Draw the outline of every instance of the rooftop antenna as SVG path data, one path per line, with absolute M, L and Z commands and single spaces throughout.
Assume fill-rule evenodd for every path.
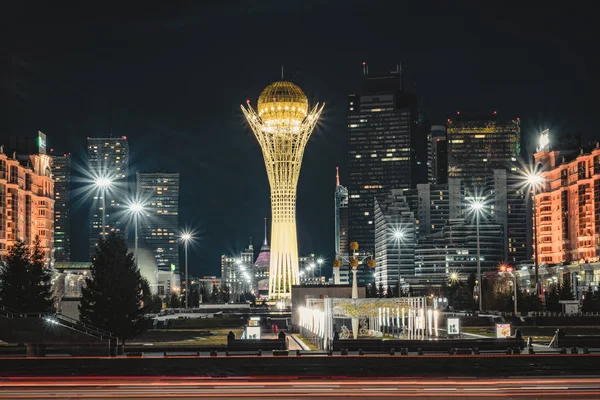
M 283 65 L 281 65 L 281 79 L 284 80 L 284 72 Z
M 340 186 L 339 171 L 339 167 L 336 166 L 336 186 Z

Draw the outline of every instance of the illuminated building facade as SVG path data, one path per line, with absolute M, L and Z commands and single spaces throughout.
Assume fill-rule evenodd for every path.
M 263 297 L 268 296 L 270 264 L 270 249 L 267 238 L 267 222 L 265 217 L 265 237 L 259 253 L 254 264 L 254 279 L 256 288 L 258 295 L 257 297 Z
M 14 245 L 17 240 L 22 240 L 29 246 L 33 245 L 36 237 L 40 239 L 41 245 L 45 252 L 47 262 L 49 263 L 53 260 L 54 236 L 54 182 L 52 178 L 50 157 L 39 150 L 38 154 L 24 155 L 18 155 L 15 150 L 12 158 L 5 154 L 3 146 L 0 146 L 0 261 L 5 262 L 7 250 Z
M 178 210 L 179 200 L 180 177 L 179 173 L 159 172 L 136 172 L 136 182 L 138 198 L 147 203 L 144 209 L 147 216 L 140 221 L 139 234 L 142 245 L 152 251 L 156 260 L 159 270 L 171 270 L 171 265 L 175 266 L 175 271 L 179 271 L 179 246 L 177 242 L 179 227 L 179 214 Z
M 402 190 L 392 190 L 389 194 L 376 197 L 374 209 L 375 229 L 375 257 L 376 261 L 375 272 L 375 282 L 377 286 L 382 285 L 385 290 L 389 288 L 402 287 L 402 282 L 408 277 L 412 277 L 415 272 L 414 250 L 416 237 L 415 230 L 415 217 L 408 204 Z M 399 233 L 402 237 L 396 237 Z
M 544 149 L 535 153 L 535 162 L 543 164 L 542 174 L 544 178 L 544 184 L 536 194 L 536 243 L 540 265 L 549 265 L 563 263 L 569 264 L 581 262 L 590 263 L 599 261 L 600 229 L 600 144 L 596 143 L 593 149 L 586 151 L 582 150 L 578 152 Z
M 374 252 L 375 229 L 373 213 L 375 196 L 387 193 L 393 189 L 409 189 L 426 182 L 427 134 L 420 134 L 416 95 L 402 91 L 402 73 L 400 69 L 384 74 L 369 74 L 365 67 L 363 81 L 360 93 L 348 95 L 348 118 L 349 176 L 348 182 L 349 202 L 349 241 L 358 242 L 361 250 Z
M 528 189 L 523 183 L 522 175 L 515 171 L 508 171 L 504 169 L 493 170 L 493 175 L 488 181 L 487 194 L 490 201 L 489 209 L 492 220 L 503 227 L 504 261 L 514 266 L 531 260 L 532 243 L 531 239 L 532 225 L 531 204 L 528 199 Z
M 54 245 L 55 250 L 54 257 L 56 262 L 67 262 L 71 260 L 70 251 L 70 228 L 71 222 L 69 218 L 71 206 L 70 194 L 71 188 L 71 154 L 57 155 L 51 153 L 51 167 L 54 180 L 54 197 L 55 201 L 54 210 Z
M 339 168 L 336 167 L 336 185 L 334 199 L 335 243 L 335 253 L 344 256 L 339 258 L 341 261 L 348 257 L 349 251 L 349 241 L 348 234 L 349 224 L 348 201 L 348 190 L 340 184 L 339 172 Z M 333 268 L 333 280 L 334 284 L 348 284 L 349 266 L 347 262 L 342 261 L 342 266 L 338 268 Z
M 126 136 L 124 136 L 116 138 L 111 137 L 107 138 L 87 138 L 88 165 L 90 176 L 95 177 L 105 177 L 111 180 L 111 188 L 104 191 L 96 190 L 90 209 L 89 245 L 90 257 L 94 256 L 96 247 L 102 234 L 102 193 L 105 193 L 105 203 L 106 207 L 105 214 L 106 233 L 114 232 L 121 233 L 123 224 L 119 217 L 124 213 L 117 213 L 123 205 L 123 194 L 128 192 L 129 162 L 129 145 Z
M 447 182 L 448 178 L 448 157 L 446 131 L 446 127 L 442 125 L 433 125 L 430 130 L 427 147 L 428 153 L 427 165 L 428 169 L 428 182 L 432 184 L 443 184 Z
M 512 120 L 499 120 L 495 112 L 491 115 L 470 115 L 458 114 L 453 118 L 447 120 L 448 170 L 448 177 L 461 179 L 469 187 L 476 185 L 485 186 L 487 179 L 492 176 L 495 169 L 505 169 L 518 160 L 520 149 L 520 122 L 519 118 Z
M 256 112 L 248 103 L 246 107 L 242 106 L 242 110 L 261 147 L 271 190 L 271 206 L 272 216 L 269 285 L 269 298 L 273 300 L 282 299 L 291 299 L 291 286 L 299 283 L 298 257 L 296 222 L 296 190 L 305 147 L 324 107 L 318 104 L 309 110 L 308 100 L 302 89 L 288 81 L 277 81 L 266 87 L 259 97 Z

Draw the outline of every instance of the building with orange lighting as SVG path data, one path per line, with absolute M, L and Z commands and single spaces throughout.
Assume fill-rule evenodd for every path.
M 535 154 L 535 161 L 543 166 L 544 183 L 536 195 L 536 242 L 540 264 L 552 265 L 562 263 L 567 264 L 584 262 L 591 263 L 599 260 L 600 248 L 600 142 L 590 151 L 586 153 L 583 149 L 578 152 L 546 149 L 542 149 Z
M 42 153 L 27 155 L 20 155 L 15 151 L 10 155 L 4 154 L 4 146 L 0 146 L 0 261 L 5 262 L 8 249 L 21 239 L 30 247 L 38 236 L 45 252 L 47 263 L 53 259 L 54 233 L 54 181 L 52 177 L 50 156 Z

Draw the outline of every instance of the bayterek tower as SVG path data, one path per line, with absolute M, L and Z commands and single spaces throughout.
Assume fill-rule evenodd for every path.
M 325 105 L 316 104 L 311 110 L 306 96 L 299 86 L 284 80 L 272 83 L 263 90 L 259 97 L 256 112 L 249 103 L 241 108 L 261 147 L 271 190 L 271 208 L 272 212 L 270 264 L 269 273 L 269 300 L 291 299 L 291 285 L 299 284 L 298 255 L 296 223 L 296 190 L 305 147 Z

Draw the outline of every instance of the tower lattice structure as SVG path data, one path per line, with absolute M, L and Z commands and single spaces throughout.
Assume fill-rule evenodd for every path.
M 311 110 L 306 96 L 300 87 L 288 81 L 277 81 L 266 87 L 259 97 L 256 112 L 249 103 L 241 108 L 261 147 L 271 190 L 271 207 L 272 213 L 269 279 L 269 299 L 291 299 L 291 285 L 299 284 L 298 257 L 296 222 L 296 190 L 305 147 L 324 107 L 317 103 Z

